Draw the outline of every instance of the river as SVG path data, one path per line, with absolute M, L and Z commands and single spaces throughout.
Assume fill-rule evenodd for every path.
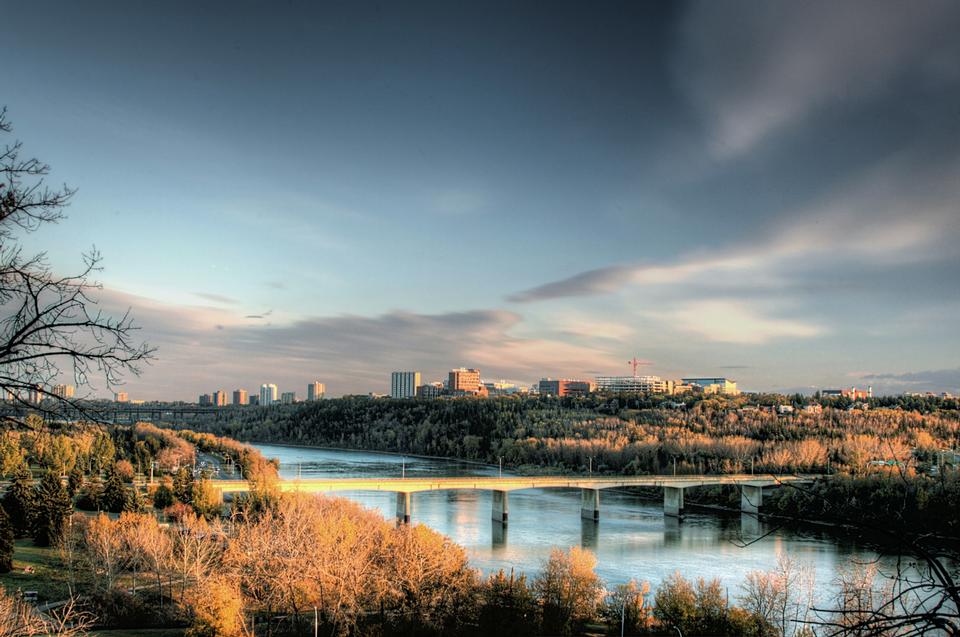
M 608 586 L 634 579 L 650 581 L 652 588 L 676 570 L 688 578 L 719 578 L 732 600 L 740 593 L 740 586 L 749 571 L 774 569 L 781 553 L 814 567 L 819 601 L 825 602 L 835 586 L 836 568 L 857 559 L 870 560 L 877 555 L 868 548 L 817 530 L 778 529 L 744 516 L 707 510 L 688 509 L 682 522 L 662 515 L 662 503 L 624 491 L 602 490 L 599 523 L 580 519 L 580 490 L 533 490 L 510 492 L 509 525 L 491 521 L 491 492 L 479 491 L 422 492 L 413 494 L 412 523 L 422 523 L 451 538 L 466 550 L 473 565 L 486 573 L 500 569 L 536 574 L 553 547 L 581 546 L 597 554 L 597 571 Z M 497 475 L 498 468 L 454 461 L 377 453 L 255 444 L 266 457 L 279 459 L 284 478 L 346 477 L 450 475 Z M 387 492 L 346 492 L 338 494 L 378 511 L 391 521 L 395 516 L 395 495 Z

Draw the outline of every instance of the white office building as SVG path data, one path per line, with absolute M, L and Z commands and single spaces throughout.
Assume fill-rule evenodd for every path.
M 259 404 L 262 406 L 266 406 L 274 404 L 278 402 L 278 388 L 276 384 L 263 384 L 260 388 L 260 393 Z
M 396 371 L 391 373 L 391 390 L 390 394 L 391 398 L 414 398 L 417 394 L 417 389 L 421 384 L 421 373 L 417 371 Z
M 672 394 L 674 387 L 673 381 L 663 379 L 657 376 L 600 376 L 595 379 L 598 391 L 632 393 L 643 393 Z

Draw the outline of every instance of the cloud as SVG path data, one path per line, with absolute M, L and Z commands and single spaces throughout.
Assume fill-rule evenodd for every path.
M 960 388 L 960 368 L 946 368 L 948 369 L 928 370 L 900 373 L 883 373 L 865 372 L 854 375 L 864 382 L 874 383 L 879 388 L 893 392 L 916 391 L 925 391 L 957 393 Z
M 227 305 L 235 305 L 239 304 L 239 301 L 233 298 L 219 294 L 211 293 L 196 292 L 194 295 L 200 298 L 220 304 Z
M 690 4 L 679 27 L 674 70 L 677 83 L 707 126 L 710 147 L 717 157 L 737 156 L 751 149 L 770 136 L 810 117 L 816 110 L 834 102 L 851 102 L 888 90 L 903 75 L 913 73 L 942 82 L 956 81 L 958 72 L 944 61 L 957 59 L 960 54 L 956 33 L 960 22 L 960 4 L 952 0 L 927 0 L 919 4 L 894 0 L 868 0 L 785 2 L 718 2 L 703 0 Z
M 812 338 L 825 333 L 821 327 L 803 321 L 762 315 L 744 304 L 733 301 L 714 300 L 688 303 L 676 310 L 665 313 L 664 318 L 671 324 L 682 330 L 695 333 L 708 341 L 743 344 L 763 344 L 775 339 L 792 338 Z
M 956 241 L 960 240 L 960 217 L 956 213 L 956 202 L 960 196 L 960 156 L 932 157 L 905 152 L 877 164 L 863 174 L 854 177 L 821 200 L 787 212 L 755 230 L 755 236 L 709 250 L 700 249 L 660 263 L 618 264 L 591 270 L 508 295 L 507 301 L 522 303 L 614 293 L 632 285 L 644 288 L 690 286 L 706 281 L 717 287 L 734 284 L 781 294 L 786 287 L 820 279 L 819 271 L 827 265 L 839 270 L 885 267 L 957 257 Z
M 502 310 L 478 310 L 429 314 L 395 311 L 375 316 L 348 315 L 313 317 L 266 325 L 250 323 L 244 316 L 223 309 L 169 305 L 107 289 L 101 297 L 104 309 L 115 313 L 130 306 L 145 338 L 159 348 L 157 359 L 139 379 L 129 379 L 128 390 L 133 397 L 195 399 L 194 395 L 218 389 L 253 388 L 266 381 L 300 392 L 310 379 L 326 381 L 331 394 L 388 390 L 390 371 L 400 369 L 421 369 L 425 381 L 443 378 L 451 366 L 479 366 L 485 378 L 525 379 L 530 382 L 545 374 L 576 376 L 591 368 L 615 368 L 619 359 L 604 351 L 550 339 L 518 337 L 512 332 L 523 320 L 519 314 Z

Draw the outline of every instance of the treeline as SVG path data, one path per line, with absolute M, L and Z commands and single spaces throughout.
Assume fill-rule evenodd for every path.
M 163 527 L 150 515 L 126 513 L 117 518 L 78 516 L 60 544 L 65 576 L 103 626 L 188 626 L 188 636 L 305 635 L 522 635 L 619 634 L 636 635 L 736 635 L 780 637 L 813 634 L 808 624 L 822 617 L 812 613 L 814 576 L 808 567 L 784 558 L 773 572 L 752 572 L 732 595 L 716 579 L 690 581 L 675 573 L 653 591 L 647 583 L 635 580 L 609 589 L 596 574 L 593 554 L 582 549 L 554 550 L 534 577 L 501 571 L 485 577 L 470 567 L 464 550 L 425 526 L 397 526 L 345 499 L 287 494 L 257 512 L 238 515 L 225 522 L 186 515 L 177 526 Z M 841 573 L 837 608 L 826 614 L 848 620 L 856 613 L 868 613 L 879 599 L 868 578 Z
M 745 472 L 832 472 L 869 473 L 882 462 L 925 471 L 944 460 L 943 449 L 955 448 L 960 440 L 960 414 L 950 410 L 921 413 L 895 409 L 849 410 L 828 408 L 819 413 L 778 414 L 740 407 L 739 399 L 699 399 L 683 410 L 638 405 L 652 398 L 588 398 L 584 399 L 390 400 L 347 398 L 260 409 L 232 410 L 230 420 L 211 420 L 193 427 L 242 440 L 326 446 L 444 456 L 494 463 L 500 458 L 511 468 L 546 467 L 570 472 L 585 471 L 591 458 L 594 471 L 629 474 Z

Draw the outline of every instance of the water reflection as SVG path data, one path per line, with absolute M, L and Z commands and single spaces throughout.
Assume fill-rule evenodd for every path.
M 635 578 L 649 581 L 653 587 L 676 570 L 688 577 L 716 577 L 735 595 L 749 571 L 774 569 L 781 552 L 815 566 L 820 591 L 830 591 L 838 563 L 875 557 L 873 553 L 848 541 L 840 541 L 819 532 L 770 528 L 754 517 L 687 508 L 683 521 L 663 515 L 662 498 L 648 499 L 630 490 L 602 490 L 600 523 L 580 518 L 581 496 L 579 489 L 513 491 L 509 497 L 509 523 L 492 522 L 492 491 L 439 491 L 413 494 L 411 522 L 427 524 L 464 547 L 473 565 L 486 572 L 504 569 L 536 575 L 553 547 L 583 546 L 597 554 L 597 572 L 609 586 Z M 497 475 L 497 468 L 456 462 L 368 453 L 257 445 L 266 456 L 280 458 L 283 477 L 296 477 L 298 470 L 304 479 L 321 477 L 447 475 Z M 384 492 L 353 492 L 340 494 L 379 512 L 389 520 L 396 518 L 395 494 Z

